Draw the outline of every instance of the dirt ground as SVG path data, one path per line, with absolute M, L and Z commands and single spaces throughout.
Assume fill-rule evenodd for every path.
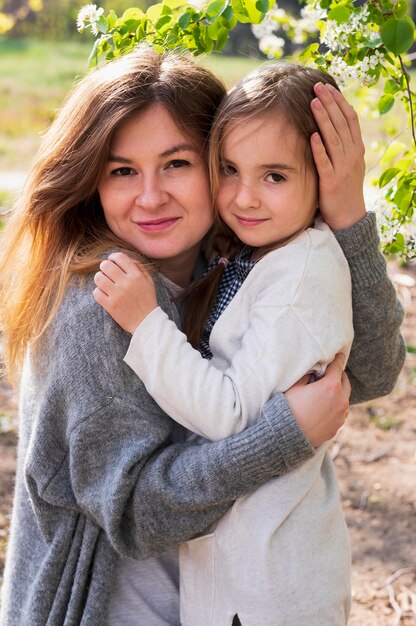
M 351 537 L 353 558 L 353 604 L 349 626 L 416 626 L 416 377 L 416 354 L 408 354 L 407 361 L 393 394 L 385 398 L 352 408 L 348 421 L 333 444 L 332 451 L 339 476 L 345 513 Z M 6 546 L 11 509 L 17 435 L 15 396 L 4 380 L 0 385 L 0 582 Z M 391 265 L 390 271 L 406 310 L 406 318 L 403 330 L 407 343 L 416 346 L 416 267 L 406 269 Z

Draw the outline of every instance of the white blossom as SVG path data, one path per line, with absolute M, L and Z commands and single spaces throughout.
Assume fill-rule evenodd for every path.
M 259 49 L 271 59 L 276 57 L 281 56 L 283 48 L 285 43 L 284 39 L 278 37 L 274 35 L 266 35 L 260 39 L 259 44 Z
M 97 4 L 89 4 L 82 7 L 79 12 L 77 18 L 77 28 L 79 32 L 82 32 L 85 28 L 90 27 L 93 34 L 97 35 L 99 31 L 97 25 L 97 23 L 104 12 L 104 8 L 97 8 Z

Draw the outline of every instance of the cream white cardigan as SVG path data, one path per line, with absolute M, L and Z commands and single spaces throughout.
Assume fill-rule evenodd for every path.
M 350 274 L 347 263 L 335 238 L 327 226 L 319 222 L 287 245 L 270 253 L 257 263 L 212 330 L 209 344 L 214 358 L 205 361 L 160 308 L 154 310 L 139 327 L 133 337 L 125 360 L 140 378 L 159 405 L 178 422 L 199 435 L 217 440 L 242 430 L 255 420 L 263 404 L 277 391 L 285 391 L 305 373 L 314 371 L 319 377 L 337 352 L 342 351 L 348 356 L 353 336 Z M 237 612 L 243 626 L 343 626 L 347 620 L 350 603 L 350 564 L 349 541 L 340 504 L 336 477 L 326 446 L 322 446 L 314 457 L 295 470 L 266 484 L 254 493 L 239 499 L 220 521 L 213 532 L 183 544 L 180 549 L 181 587 L 181 619 L 183 626 L 229 626 Z

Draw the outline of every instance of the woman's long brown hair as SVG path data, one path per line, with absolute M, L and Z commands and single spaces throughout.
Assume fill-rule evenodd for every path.
M 156 103 L 164 105 L 178 126 L 191 136 L 199 138 L 207 149 L 208 137 L 216 110 L 225 94 L 225 87 L 210 71 L 197 65 L 186 55 L 175 53 L 159 54 L 149 48 L 143 47 L 132 53 L 92 71 L 80 81 L 68 98 L 42 142 L 23 193 L 1 238 L 0 251 L 0 324 L 5 337 L 5 353 L 9 376 L 13 378 L 21 366 L 26 346 L 35 347 L 56 313 L 71 279 L 98 269 L 100 257 L 108 249 L 124 249 L 144 263 L 149 262 L 113 234 L 106 224 L 97 190 L 100 175 L 107 160 L 112 137 L 122 123 Z

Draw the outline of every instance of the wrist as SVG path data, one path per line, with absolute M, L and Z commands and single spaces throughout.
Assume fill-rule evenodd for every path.
M 333 215 L 328 218 L 324 213 L 322 216 L 324 220 L 330 228 L 334 231 L 341 231 L 350 228 L 362 220 L 366 215 L 366 210 L 364 202 L 357 205 L 356 204 L 353 210 L 345 211 L 340 211 L 337 215 Z

